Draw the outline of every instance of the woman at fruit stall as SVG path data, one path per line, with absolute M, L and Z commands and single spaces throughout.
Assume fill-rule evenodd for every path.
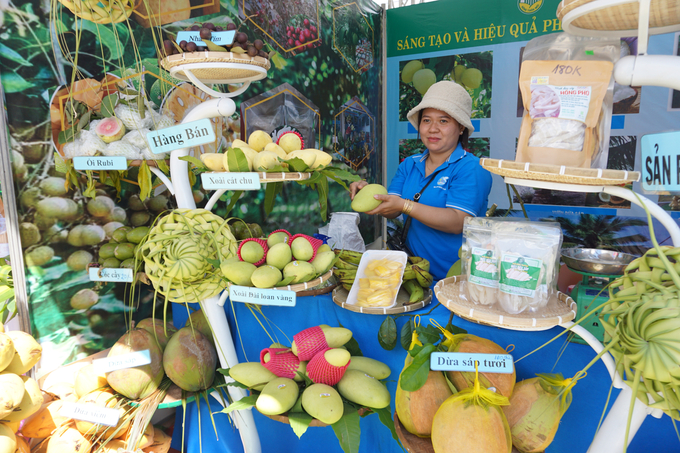
M 404 214 L 412 218 L 406 239 L 406 244 L 413 256 L 422 257 L 430 261 L 432 273 L 436 281 L 445 277 L 452 264 L 458 260 L 458 252 L 461 245 L 464 219 L 469 216 L 485 216 L 492 179 L 490 173 L 479 165 L 479 159 L 465 150 L 469 135 L 475 131 L 471 121 L 471 99 L 466 90 L 455 82 L 441 81 L 431 86 L 420 103 L 408 113 L 407 118 L 418 131 L 419 137 L 427 149 L 422 153 L 408 157 L 400 165 L 389 186 L 387 195 L 374 195 L 375 199 L 383 201 L 380 206 L 366 213 L 392 219 Z M 350 195 L 352 199 L 359 190 L 368 184 L 365 180 L 350 184 Z M 421 191 L 421 197 L 414 202 L 414 195 Z

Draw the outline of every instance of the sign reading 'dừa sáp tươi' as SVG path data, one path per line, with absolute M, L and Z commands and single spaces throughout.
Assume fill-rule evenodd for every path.
M 90 281 L 113 282 L 133 282 L 133 270 L 128 268 L 111 268 L 91 267 L 88 269 Z
M 74 170 L 124 170 L 128 169 L 127 160 L 124 156 L 77 156 L 73 158 Z
M 137 367 L 147 365 L 151 363 L 151 359 L 149 350 L 143 350 L 121 355 L 92 360 L 92 363 L 95 370 L 101 373 L 105 373 L 118 370 Z
M 249 303 L 261 305 L 284 306 L 294 307 L 296 303 L 296 292 L 285 290 L 263 289 L 233 285 L 229 289 L 229 296 L 232 301 Z
M 217 190 L 221 189 L 232 190 L 258 190 L 262 187 L 258 173 L 236 173 L 222 172 L 212 173 L 206 172 L 201 174 L 201 177 L 203 188 L 207 190 Z
M 232 45 L 236 34 L 236 30 L 231 30 L 227 31 L 212 31 L 210 41 L 218 45 L 223 46 Z M 203 40 L 200 35 L 200 31 L 181 31 L 177 33 L 176 41 L 179 45 L 182 41 L 199 43 L 203 43 Z
M 107 408 L 102 407 L 92 404 L 85 404 L 65 401 L 59 411 L 59 415 L 65 417 L 88 422 L 95 424 L 99 424 L 109 426 L 116 426 L 120 417 L 120 413 L 119 409 Z
M 430 357 L 430 369 L 437 371 L 465 371 L 474 372 L 476 363 L 478 372 L 488 372 L 510 374 L 513 372 L 513 357 L 508 354 L 459 353 L 455 353 L 433 352 Z
M 210 119 L 202 119 L 195 121 L 189 122 L 147 133 L 147 142 L 153 153 L 166 153 L 178 149 L 192 147 L 214 142 L 216 138 Z
M 673 192 L 680 192 L 680 149 L 677 144 L 680 143 L 680 131 L 669 132 L 643 135 L 641 139 L 641 144 L 642 176 L 641 181 L 643 191 L 649 193 L 656 193 L 667 194 Z

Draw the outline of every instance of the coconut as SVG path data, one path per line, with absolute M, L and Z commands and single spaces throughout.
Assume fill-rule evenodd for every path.
M 119 420 L 116 426 L 112 427 L 105 425 L 93 423 L 83 420 L 76 419 L 75 422 L 76 427 L 80 433 L 89 436 L 106 432 L 105 437 L 118 433 L 123 433 L 128 429 L 129 425 L 130 419 L 125 417 L 126 412 L 126 408 L 122 406 L 112 391 L 110 390 L 95 390 L 79 398 L 77 404 L 88 405 L 93 405 L 101 408 L 118 409 L 120 416 Z
M 162 351 L 153 335 L 144 329 L 132 329 L 122 336 L 110 350 L 108 358 L 140 351 L 148 350 L 151 358 L 151 363 L 146 365 L 107 372 L 107 381 L 113 389 L 130 399 L 142 399 L 154 392 L 158 387 L 163 377 Z
M 62 429 L 58 429 L 49 439 L 47 446 L 46 453 L 89 453 L 92 448 L 92 443 L 76 429 L 72 427 L 67 427 Z
M 172 336 L 167 344 L 163 356 L 163 367 L 168 377 L 183 390 L 195 392 L 208 388 L 213 383 L 217 360 L 216 350 L 204 335 L 191 327 L 184 327 Z
M 9 414 L 3 417 L 1 421 L 5 423 L 10 422 L 10 423 L 22 421 L 38 411 L 43 403 L 43 398 L 42 393 L 36 381 L 28 376 L 20 376 L 23 382 L 24 388 L 24 392 L 20 404 Z
M 473 385 L 448 398 L 437 411 L 433 420 L 431 438 L 435 453 L 466 453 L 473 452 L 496 453 L 510 453 L 512 445 L 510 428 L 501 407 L 508 404 L 508 399 L 481 386 L 479 379 L 474 379 Z
M 108 388 L 108 384 L 106 374 L 98 371 L 93 364 L 89 364 L 77 370 L 74 387 L 77 396 L 80 398 L 96 390 L 104 388 Z
M 562 416 L 569 406 L 571 401 L 571 387 L 576 383 L 571 379 L 563 379 L 562 375 L 539 374 L 538 377 L 522 381 L 517 384 L 510 399 L 510 405 L 503 408 L 511 430 L 513 446 L 524 453 L 543 452 L 550 444 L 554 438 Z
M 164 350 L 170 338 L 178 329 L 170 324 L 165 324 L 162 320 L 154 318 L 146 318 L 138 322 L 135 327 L 149 331 L 157 340 L 163 350 Z
M 56 400 L 42 405 L 39 411 L 32 417 L 27 420 L 23 425 L 21 429 L 21 434 L 26 437 L 31 438 L 43 438 L 48 437 L 53 431 L 61 426 L 66 424 L 71 421 L 70 417 L 65 417 L 60 414 L 64 401 L 60 400 Z
M 202 310 L 198 310 L 191 313 L 191 314 L 185 323 L 184 327 L 189 327 L 199 331 L 210 341 L 214 347 L 214 339 L 212 331 L 209 323 Z
M 428 437 L 431 435 L 432 423 L 435 414 L 443 402 L 453 394 L 446 381 L 444 374 L 439 371 L 434 371 L 430 370 L 428 376 L 427 380 L 421 388 L 413 392 L 404 391 L 401 387 L 401 375 L 396 392 L 396 410 L 400 421 L 407 431 L 420 437 Z M 408 367 L 407 363 L 404 368 Z
M 507 354 L 506 350 L 490 340 L 467 334 L 459 334 L 454 336 L 448 352 L 478 353 L 493 354 Z M 512 374 L 491 373 L 485 372 L 479 373 L 479 379 L 482 386 L 488 388 L 493 387 L 497 392 L 506 397 L 510 397 L 512 393 L 516 378 L 516 372 L 513 364 L 513 370 Z M 447 371 L 448 378 L 459 391 L 471 386 L 475 378 L 475 372 Z

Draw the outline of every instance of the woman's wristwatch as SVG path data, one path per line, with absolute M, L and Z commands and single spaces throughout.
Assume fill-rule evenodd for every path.
M 402 213 L 406 215 L 410 215 L 411 212 L 415 205 L 415 201 L 408 199 L 406 199 L 402 208 Z

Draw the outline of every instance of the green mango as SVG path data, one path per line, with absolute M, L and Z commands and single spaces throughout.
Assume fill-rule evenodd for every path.
M 384 384 L 372 376 L 358 370 L 347 370 L 342 378 L 337 385 L 338 390 L 343 397 L 357 404 L 371 408 L 377 409 L 381 409 L 389 406 L 391 398 L 388 390 Z
M 258 362 L 244 362 L 233 366 L 229 370 L 229 375 L 236 381 L 248 387 L 261 392 L 269 382 L 277 378 L 278 377 Z
M 352 209 L 357 212 L 365 212 L 370 211 L 378 207 L 383 202 L 374 198 L 375 195 L 387 195 L 387 189 L 383 186 L 379 184 L 368 184 L 361 189 L 355 196 L 351 204 Z
M 278 415 L 286 412 L 294 406 L 298 398 L 299 390 L 297 383 L 291 379 L 280 377 L 270 381 L 262 390 L 256 402 L 256 406 L 257 410 L 266 415 Z
M 342 418 L 344 410 L 342 399 L 338 393 L 333 387 L 323 384 L 313 384 L 305 389 L 302 395 L 302 406 L 307 413 L 320 421 L 329 425 L 334 424 Z

